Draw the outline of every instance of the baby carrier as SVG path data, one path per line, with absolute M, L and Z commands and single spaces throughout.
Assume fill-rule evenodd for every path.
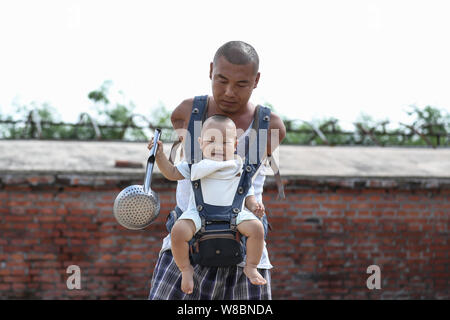
M 189 243 L 191 263 L 204 266 L 221 267 L 237 265 L 245 259 L 245 247 L 246 238 L 240 235 L 237 229 L 236 220 L 237 216 L 241 210 L 243 202 L 252 184 L 252 178 L 258 170 L 265 154 L 267 143 L 267 136 L 270 120 L 270 109 L 262 106 L 257 106 L 251 132 L 245 138 L 245 156 L 243 169 L 233 202 L 230 206 L 217 206 L 205 203 L 203 199 L 202 188 L 200 180 L 191 181 L 196 204 L 201 220 L 201 228 Z M 206 117 L 207 96 L 198 96 L 194 98 L 192 111 L 188 127 L 189 134 L 185 146 L 185 157 L 190 169 L 192 164 L 198 162 L 202 159 L 202 154 L 197 141 L 200 134 L 202 124 Z M 166 226 L 169 232 L 176 220 L 183 212 L 177 207 L 169 214 Z M 265 214 L 262 219 L 265 237 L 268 230 L 268 222 Z M 172 164 L 178 143 L 173 143 L 170 158 Z M 282 194 L 281 180 L 277 171 L 276 178 L 280 193 Z

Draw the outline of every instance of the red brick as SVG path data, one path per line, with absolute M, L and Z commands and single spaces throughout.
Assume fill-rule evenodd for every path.
M 55 211 L 55 209 L 51 208 L 39 208 L 37 212 L 35 213 L 38 214 L 49 215 L 53 215 Z
M 347 209 L 347 204 L 340 204 L 328 203 L 324 203 L 323 205 L 322 203 L 322 208 L 329 209 Z
M 380 209 L 386 208 L 391 209 L 400 208 L 400 204 L 396 203 L 376 203 L 375 206 L 375 208 Z
M 101 245 L 112 245 L 114 244 L 114 240 L 112 239 L 101 239 L 99 243 Z
M 62 220 L 62 218 L 58 216 L 40 216 L 42 217 L 37 217 L 38 222 L 57 222 Z
M 0 291 L 7 292 L 9 289 L 10 291 L 11 286 L 10 284 L 6 284 L 0 283 Z
M 31 222 L 33 221 L 33 217 L 31 216 L 7 216 L 3 218 L 4 220 L 4 222 Z
M 336 192 L 316 189 L 285 189 L 287 199 L 281 202 L 275 200 L 276 189 L 267 186 L 263 197 L 273 229 L 266 240 L 271 260 L 275 267 L 272 271 L 272 294 L 276 299 L 319 298 L 381 298 L 365 289 L 365 267 L 371 264 L 382 264 L 382 276 L 389 285 L 393 297 L 405 287 L 410 294 L 433 299 L 437 296 L 447 298 L 445 283 L 436 277 L 444 277 L 448 258 L 448 196 L 441 191 L 398 191 L 387 188 L 355 190 L 337 187 Z M 38 186 L 39 190 L 19 189 L 1 189 L 0 194 L 0 206 L 10 202 L 21 203 L 25 206 L 0 211 L 0 228 L 4 241 L 0 243 L 4 252 L 0 255 L 0 289 L 5 288 L 7 298 L 17 298 L 26 291 L 34 298 L 55 297 L 64 299 L 109 298 L 140 299 L 148 295 L 148 286 L 161 246 L 162 238 L 167 235 L 165 220 L 169 209 L 175 205 L 174 185 L 161 187 L 155 187 L 164 201 L 163 211 L 155 222 L 145 230 L 131 231 L 120 226 L 113 217 L 112 204 L 119 189 L 115 186 L 108 190 L 89 187 L 66 188 L 61 192 L 51 186 Z M 65 286 L 67 263 L 81 265 L 83 293 L 69 292 Z M 345 274 L 345 280 L 322 282 L 322 287 L 317 287 L 317 281 L 298 279 L 300 272 L 322 277 Z M 55 282 L 32 283 L 32 277 L 48 281 L 54 277 L 59 279 Z M 17 277 L 21 280 L 13 290 L 12 282 L 4 282 Z M 305 218 L 320 218 L 320 223 L 306 223 Z M 410 270 L 399 278 L 398 270 Z M 25 217 L 6 221 L 5 217 Z M 15 253 L 24 255 L 12 257 Z M 7 263 L 2 270 L 2 262 Z M 415 280 L 409 284 L 410 277 Z
M 362 202 L 360 203 L 354 203 L 349 205 L 349 209 L 370 209 L 374 207 L 375 206 L 371 203 L 366 203 Z

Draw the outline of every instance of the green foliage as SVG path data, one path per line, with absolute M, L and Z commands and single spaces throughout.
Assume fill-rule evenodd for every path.
M 353 136 L 353 144 L 362 145 L 397 145 L 401 144 L 401 131 L 393 132 L 388 132 L 386 126 L 390 123 L 388 119 L 376 120 L 371 116 L 363 112 L 361 112 L 354 124 L 356 130 Z
M 423 110 L 413 105 L 407 113 L 409 115 L 415 117 L 412 126 L 416 128 L 421 132 L 426 135 L 429 140 L 434 146 L 439 145 L 444 145 L 449 143 L 448 135 L 450 134 L 450 113 L 445 111 L 428 105 Z M 426 145 L 424 139 L 414 135 L 409 138 L 409 143 L 413 145 Z
M 94 118 L 98 119 L 98 122 L 102 123 L 101 132 L 102 139 L 109 140 L 123 140 L 121 139 L 139 141 L 148 139 L 144 129 L 137 127 L 134 113 L 135 105 L 133 101 L 126 101 L 124 94 L 121 90 L 117 93 L 122 97 L 122 102 L 115 101 L 111 101 L 110 94 L 110 90 L 112 85 L 112 81 L 105 81 L 100 87 L 99 89 L 89 92 L 88 97 L 94 104 L 93 108 L 96 114 Z
M 171 114 L 172 112 L 168 110 L 167 109 L 162 102 L 160 102 L 158 107 L 153 110 L 151 114 L 150 119 L 151 122 L 154 127 L 171 127 L 172 125 L 170 118 L 171 118 Z
M 88 97 L 91 100 L 96 103 L 102 103 L 106 105 L 108 105 L 110 102 L 107 96 L 110 88 L 112 84 L 112 80 L 105 80 L 99 89 L 89 92 Z
M 15 108 L 15 117 L 9 115 L 0 119 L 12 122 L 16 120 L 24 120 L 28 121 L 24 123 L 9 123 L 8 126 L 2 126 L 0 129 L 0 137 L 8 139 L 17 139 L 32 136 L 38 136 L 39 131 L 36 125 L 31 122 L 31 120 L 37 117 L 39 119 L 41 126 L 41 133 L 40 138 L 45 139 L 65 139 L 73 135 L 73 128 L 62 125 L 53 125 L 50 123 L 57 123 L 61 121 L 61 117 L 57 110 L 47 102 L 41 103 L 33 101 L 28 105 L 12 104 Z
M 415 116 L 413 123 L 409 125 L 417 130 L 416 133 L 404 125 L 393 130 L 387 128 L 390 123 L 388 119 L 375 120 L 373 117 L 365 113 L 360 114 L 354 124 L 356 129 L 352 132 L 345 132 L 339 124 L 337 119 L 331 118 L 314 119 L 309 122 L 289 119 L 283 116 L 281 117 L 285 124 L 287 131 L 286 137 L 282 144 L 317 145 L 371 145 L 394 146 L 398 145 L 411 146 L 428 146 L 426 139 L 434 146 L 439 145 L 447 145 L 450 143 L 448 135 L 450 134 L 450 116 L 448 112 L 429 106 L 421 109 L 413 105 L 412 111 L 408 112 L 409 115 Z M 418 132 L 423 133 L 424 136 L 419 135 Z
M 124 127 L 129 121 L 133 113 L 135 106 L 131 100 L 126 104 L 113 101 L 112 103 L 109 97 L 112 81 L 104 81 L 102 85 L 96 90 L 89 92 L 88 97 L 94 104 L 93 107 L 95 113 L 94 118 L 100 123 L 104 125 L 100 128 L 102 139 L 109 140 L 119 140 L 123 138 L 126 132 L 128 138 L 131 140 L 138 140 L 145 137 L 141 129 L 136 128 L 132 128 L 126 131 Z M 91 134 L 95 134 L 93 127 L 84 129 L 90 130 Z M 88 118 L 86 117 L 85 121 L 88 122 Z M 83 132 L 83 134 L 87 134 L 87 132 Z
M 150 129 L 150 124 L 154 127 L 171 127 L 170 117 L 171 113 L 162 103 L 151 113 L 146 122 L 144 117 L 140 117 L 134 113 L 135 105 L 133 101 L 126 101 L 123 92 L 119 91 L 118 94 L 122 97 L 125 102 L 111 101 L 110 94 L 110 90 L 112 85 L 112 81 L 106 81 L 96 90 L 92 91 L 88 94 L 88 98 L 94 102 L 94 109 L 96 113 L 96 118 L 105 126 L 101 128 L 101 132 L 103 139 L 121 139 L 139 141 L 148 140 L 149 136 L 153 134 Z
M 339 124 L 337 119 L 330 117 L 328 118 L 318 119 L 314 119 L 308 122 L 295 120 L 283 119 L 287 132 L 285 140 L 283 140 L 283 144 L 317 145 L 337 145 L 346 144 L 348 140 L 347 135 L 343 133 L 343 130 Z
M 23 121 L 38 116 L 41 124 L 41 139 L 92 139 L 97 137 L 96 126 L 100 132 L 101 139 L 108 140 L 120 140 L 145 141 L 153 134 L 153 129 L 157 127 L 164 127 L 162 140 L 168 141 L 172 139 L 173 132 L 170 119 L 171 113 L 160 101 L 158 106 L 152 110 L 149 116 L 143 116 L 133 113 L 136 107 L 133 101 L 126 99 L 123 92 L 112 92 L 112 81 L 104 81 L 99 88 L 88 93 L 88 97 L 92 102 L 92 115 L 81 114 L 79 120 L 80 127 L 60 123 L 61 118 L 56 109 L 47 102 L 39 103 L 34 101 L 27 105 L 13 104 L 15 108 L 14 118 L 10 115 L 3 116 L 0 111 L 0 138 L 12 139 L 38 137 L 38 126 Z M 344 132 L 337 119 L 328 117 L 306 121 L 290 119 L 280 114 L 288 132 L 282 144 L 311 145 L 385 145 L 423 146 L 431 144 L 434 146 L 449 145 L 450 125 L 450 114 L 444 110 L 429 106 L 422 108 L 411 106 L 408 115 L 412 117 L 412 124 L 401 124 L 394 130 L 387 130 L 388 119 L 376 120 L 370 115 L 363 113 L 359 115 L 355 123 L 355 130 L 351 132 Z M 265 101 L 264 105 L 270 108 L 272 112 L 279 114 L 271 103 Z

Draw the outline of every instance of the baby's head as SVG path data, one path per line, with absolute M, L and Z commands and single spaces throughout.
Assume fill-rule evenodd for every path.
M 219 161 L 224 161 L 234 159 L 234 155 L 237 145 L 237 133 L 235 123 L 227 116 L 217 114 L 206 119 L 202 126 L 201 135 L 198 139 L 204 158 Z

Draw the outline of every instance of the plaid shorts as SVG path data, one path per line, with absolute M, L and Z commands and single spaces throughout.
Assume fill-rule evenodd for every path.
M 271 300 L 270 274 L 270 270 L 266 269 L 257 269 L 266 280 L 267 284 L 262 286 L 251 284 L 243 272 L 243 268 L 238 266 L 228 267 L 206 267 L 198 265 L 194 265 L 194 289 L 192 294 L 188 295 L 184 294 L 181 290 L 181 273 L 175 263 L 171 251 L 167 250 L 160 255 L 151 280 L 151 287 L 148 299 L 151 300 Z

